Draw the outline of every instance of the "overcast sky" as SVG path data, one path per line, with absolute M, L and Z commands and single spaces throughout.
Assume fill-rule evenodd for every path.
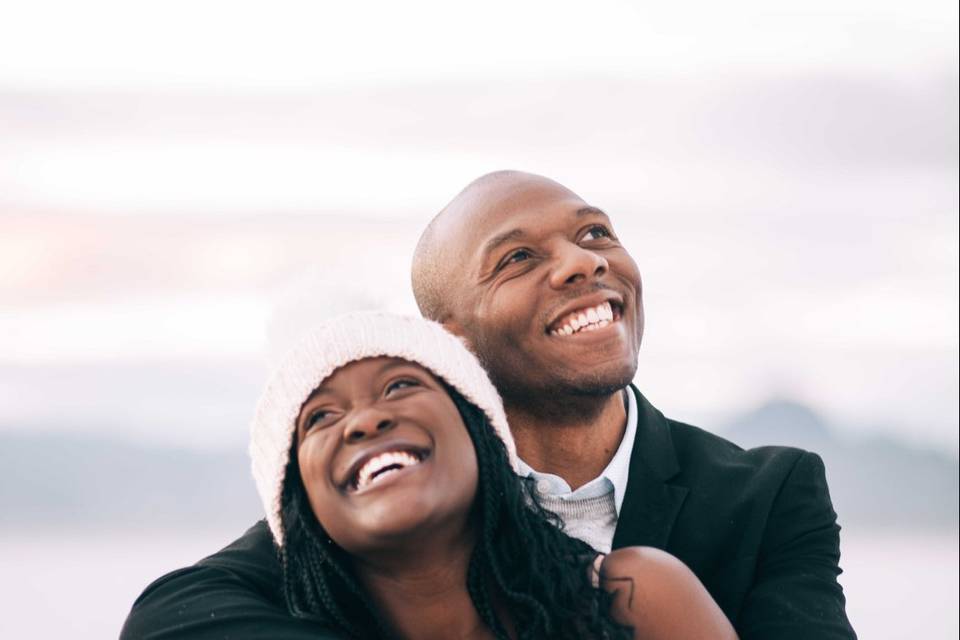
M 680 419 L 713 422 L 775 394 L 808 401 L 841 423 L 956 449 L 958 416 L 957 8 L 954 2 L 813 2 L 692 4 L 488 2 L 467 12 L 450 2 L 356 3 L 335 7 L 315 2 L 19 3 L 0 12 L 0 426 L 57 422 L 65 428 L 121 430 L 183 442 L 239 441 L 268 352 L 268 321 L 276 307 L 322 314 L 359 305 L 414 312 L 407 280 L 410 253 L 420 228 L 465 182 L 493 168 L 518 167 L 553 176 L 608 212 L 642 268 L 649 322 L 637 380 L 656 404 Z M 165 404 L 153 419 L 124 411 L 158 398 Z M 214 429 L 198 435 L 196 417 L 208 410 L 220 417 Z
M 27 3 L 5 3 L 0 29 L 0 84 L 29 87 L 247 87 L 259 89 L 302 88 L 332 82 L 362 83 L 484 74 L 499 76 L 520 71 L 588 71 L 678 74 L 707 70 L 722 72 L 745 68 L 790 72 L 800 69 L 915 70 L 918 66 L 956 64 L 957 5 L 941 1 L 814 0 L 657 3 L 600 0 L 587 4 L 562 0 L 492 1 L 470 6 L 440 1 L 320 3 L 307 0 L 264 2 L 174 0 L 162 3 L 93 0 L 85 3 L 37 0 Z

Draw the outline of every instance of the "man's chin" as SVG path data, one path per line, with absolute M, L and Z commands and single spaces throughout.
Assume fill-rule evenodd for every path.
M 605 366 L 596 366 L 591 371 L 573 370 L 556 371 L 552 381 L 550 393 L 570 397 L 599 397 L 608 396 L 621 390 L 632 382 L 637 368 L 635 360 L 618 363 L 610 363 Z
M 564 397 L 597 397 L 610 395 L 624 388 L 632 382 L 637 369 L 636 357 L 624 357 L 584 366 L 571 366 L 566 364 L 540 362 L 537 367 L 533 358 L 522 364 L 517 362 L 512 366 L 503 366 L 504 363 L 484 363 L 494 385 L 508 404 L 527 405 L 560 400 Z M 531 377 L 522 376 L 523 371 L 532 371 L 538 373 Z
M 591 375 L 579 375 L 564 385 L 566 393 L 573 396 L 591 397 L 608 396 L 623 389 L 631 383 L 636 371 L 635 367 L 628 370 L 613 372 L 604 372 Z

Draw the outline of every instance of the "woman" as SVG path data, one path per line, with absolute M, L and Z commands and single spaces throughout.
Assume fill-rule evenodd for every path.
M 620 549 L 602 558 L 586 544 L 563 533 L 556 517 L 540 508 L 528 484 L 514 473 L 516 454 L 498 395 L 472 353 L 439 325 L 425 320 L 370 313 L 340 317 L 317 328 L 283 361 L 270 380 L 258 406 L 250 440 L 254 474 L 281 557 L 286 600 L 293 615 L 321 619 L 349 638 L 723 638 L 736 636 L 720 610 L 689 570 L 667 554 L 651 549 Z

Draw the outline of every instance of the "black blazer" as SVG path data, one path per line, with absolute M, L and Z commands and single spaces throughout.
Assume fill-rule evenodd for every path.
M 818 455 L 789 447 L 767 447 L 745 450 L 704 430 L 666 418 L 638 392 L 638 428 L 631 459 L 629 479 L 613 543 L 614 548 L 635 545 L 655 546 L 674 554 L 694 571 L 737 629 L 740 639 L 848 639 L 856 637 L 845 614 L 845 598 L 838 582 L 839 530 L 828 492 L 823 464 Z
M 856 638 L 845 614 L 845 598 L 838 582 L 839 530 L 829 496 L 822 463 L 818 455 L 787 447 L 763 447 L 746 451 L 723 439 L 695 427 L 667 419 L 638 393 L 638 423 L 628 482 L 612 546 L 646 545 L 661 548 L 678 557 L 694 571 L 733 623 L 741 639 L 811 640 Z M 175 571 L 153 582 L 136 601 L 122 631 L 121 640 L 152 639 L 336 640 L 323 626 L 293 618 L 286 611 L 280 591 L 280 572 L 271 535 L 263 520 L 229 546 L 193 566 Z

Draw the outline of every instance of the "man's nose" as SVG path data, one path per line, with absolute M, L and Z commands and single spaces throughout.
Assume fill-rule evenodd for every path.
M 396 423 L 392 415 L 376 407 L 366 407 L 355 411 L 349 418 L 343 433 L 344 440 L 349 443 L 362 441 L 376 436 L 393 428 Z
M 582 247 L 574 243 L 567 243 L 556 252 L 556 263 L 550 277 L 551 286 L 555 288 L 562 288 L 566 286 L 601 276 L 608 271 L 608 261 L 598 253 Z

